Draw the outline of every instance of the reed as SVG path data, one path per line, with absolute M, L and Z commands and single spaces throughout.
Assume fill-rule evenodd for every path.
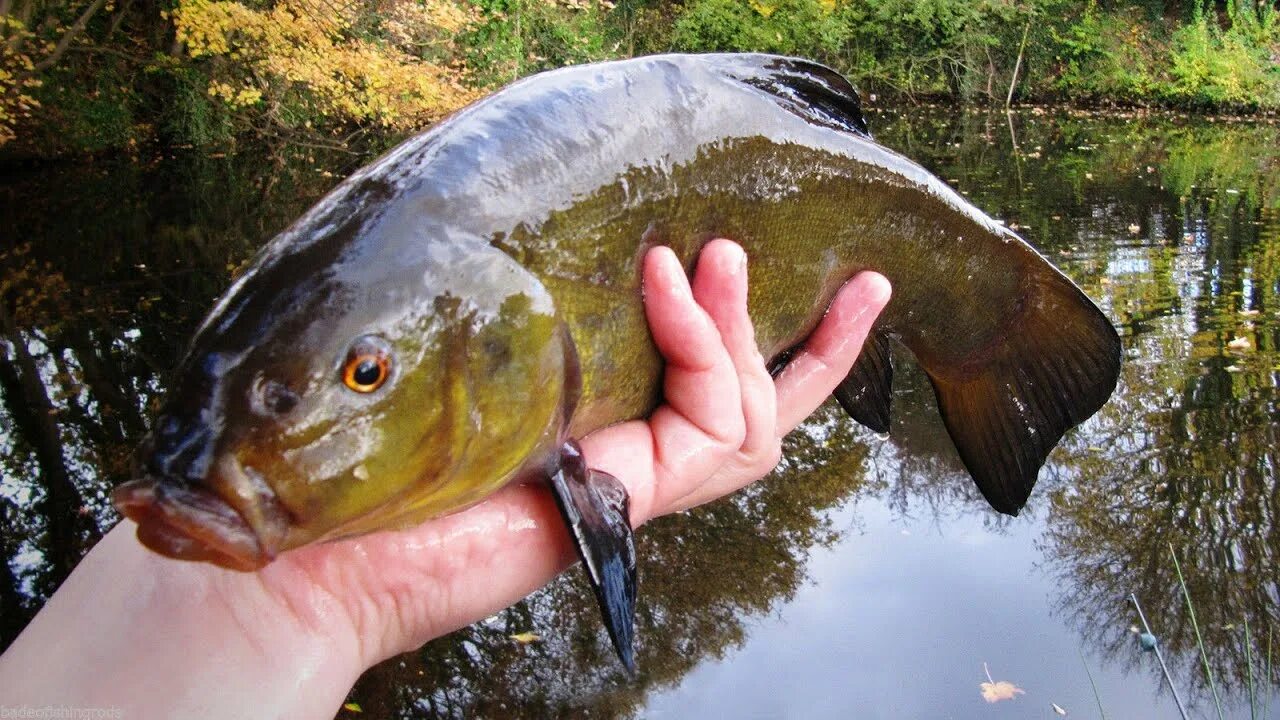
M 1192 600 L 1189 593 L 1181 568 L 1172 544 L 1168 545 L 1192 624 L 1204 670 L 1211 690 L 1219 720 L 1225 719 L 1215 679 L 1206 651 Z
M 1101 701 L 1099 692 L 1087 662 L 1082 651 L 1077 647 L 1078 653 L 1090 683 L 1092 691 L 1098 706 L 1101 720 L 1107 720 L 1107 716 L 1105 710 Z

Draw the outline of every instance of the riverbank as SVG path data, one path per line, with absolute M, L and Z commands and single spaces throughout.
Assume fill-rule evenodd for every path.
M 982 108 L 1034 103 L 1085 107 L 1174 108 L 1190 112 L 1273 115 L 1280 110 L 1280 10 L 1270 3 L 1141 2 L 1100 5 L 1048 0 L 997 2 L 993 0 L 613 0 L 436 0 L 322 7 L 309 0 L 279 0 L 268 5 L 230 0 L 178 0 L 169 10 L 142 0 L 108 5 L 104 0 L 70 0 L 45 6 L 18 0 L 0 25 L 0 157 L 48 157 L 118 151 L 144 143 L 224 149 L 250 138 L 281 144 L 343 145 L 354 140 L 401 136 L 516 78 L 552 67 L 666 51 L 762 51 L 811 57 L 835 67 L 853 80 L 870 104 L 941 102 Z

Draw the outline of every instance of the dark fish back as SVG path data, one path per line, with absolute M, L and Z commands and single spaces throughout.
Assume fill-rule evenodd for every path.
M 811 123 L 870 139 L 871 135 L 863 113 L 859 96 L 852 84 L 836 71 L 828 67 L 805 59 L 758 54 L 726 54 L 705 56 L 722 74 L 764 91 L 775 99 L 781 107 Z

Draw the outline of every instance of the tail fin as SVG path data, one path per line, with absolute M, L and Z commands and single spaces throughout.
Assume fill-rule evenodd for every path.
M 1033 257 L 1022 303 L 1013 313 L 1005 331 L 958 366 L 932 364 L 917 352 L 935 390 L 941 416 L 962 461 L 992 508 L 1016 516 L 1028 499 L 1044 461 L 1066 431 L 1093 415 L 1108 400 L 1118 380 L 1121 346 L 1114 327 L 1081 290 L 1028 247 L 1024 246 Z M 889 431 L 892 365 L 885 333 L 872 331 L 854 368 L 833 394 L 854 420 L 879 432 Z
M 997 511 L 1016 516 L 1027 500 L 1046 457 L 1067 430 L 1091 416 L 1107 401 L 1117 382 L 1121 352 L 1120 341 L 1112 324 L 1081 290 L 1046 262 L 1042 272 L 1035 272 L 1021 308 L 1010 321 L 1005 334 L 981 350 L 961 368 L 925 368 L 933 384 L 942 418 L 964 463 L 987 500 Z

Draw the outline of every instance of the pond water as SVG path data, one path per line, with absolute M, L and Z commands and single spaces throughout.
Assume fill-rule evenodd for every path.
M 639 678 L 628 681 L 617 666 L 584 582 L 576 570 L 507 611 L 372 669 L 351 693 L 366 717 L 1056 717 L 1052 704 L 1086 717 L 1171 717 L 1177 712 L 1157 662 L 1138 646 L 1133 592 L 1158 636 L 1175 684 L 1194 717 L 1216 716 L 1215 689 L 1226 717 L 1249 717 L 1252 679 L 1255 717 L 1280 716 L 1278 677 L 1280 494 L 1276 478 L 1280 323 L 1280 128 L 1266 123 L 1025 111 L 1007 116 L 914 109 L 872 113 L 877 139 L 925 164 L 987 211 L 1015 227 L 1086 290 L 1119 327 L 1127 353 L 1120 386 L 1110 403 L 1055 450 L 1024 515 L 1012 520 L 989 511 L 960 467 L 921 376 L 906 369 L 895 378 L 895 418 L 888 438 L 869 434 L 828 405 L 787 440 L 787 457 L 775 475 L 730 499 L 652 524 L 640 532 Z M 117 520 L 106 495 L 127 476 L 131 454 L 188 336 L 232 273 L 263 242 L 367 157 L 293 149 L 229 157 L 174 156 L 8 170 L 0 178 L 0 555 L 0 639 L 6 647 L 93 542 Z M 988 672 L 1024 692 L 991 705 L 979 693 Z M 1207 683 L 1188 597 L 1215 683 Z M 525 645 L 510 636 L 527 631 L 541 638 Z

